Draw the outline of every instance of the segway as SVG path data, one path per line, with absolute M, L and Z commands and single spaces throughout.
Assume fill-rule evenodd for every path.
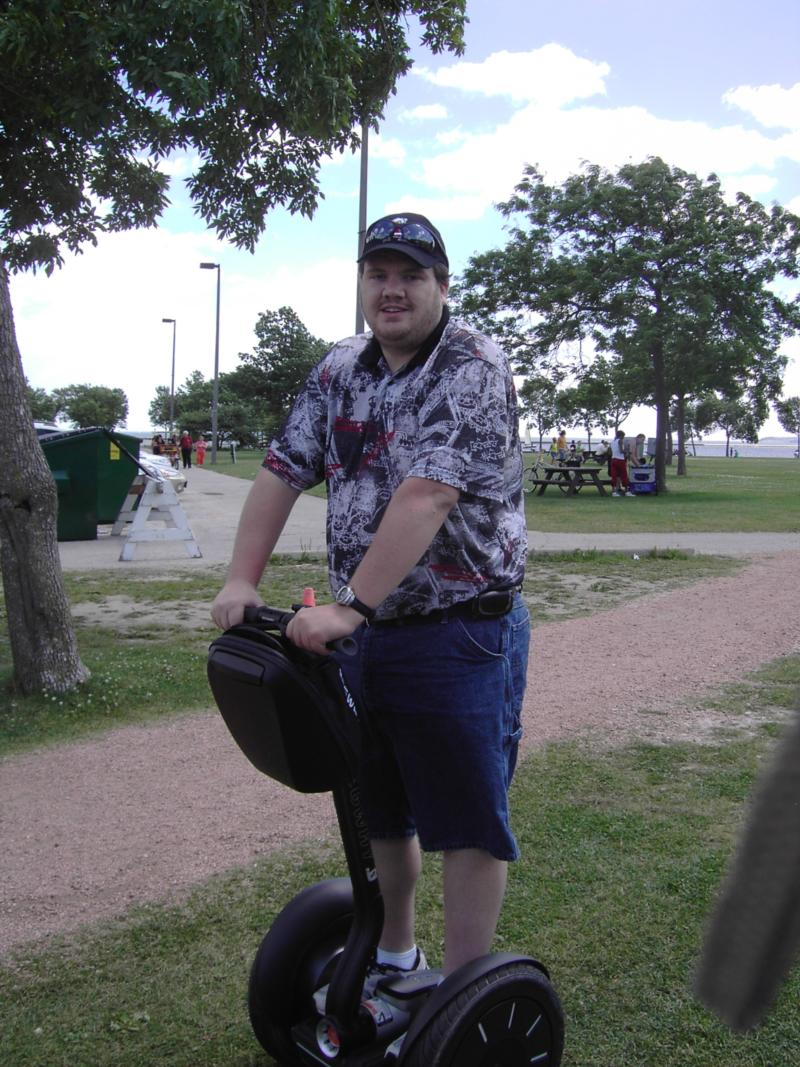
M 563 1012 L 545 967 L 535 959 L 512 953 L 491 954 L 469 962 L 444 979 L 437 969 L 365 979 L 383 926 L 383 905 L 359 795 L 357 772 L 361 734 L 357 708 L 346 689 L 335 656 L 315 657 L 296 648 L 283 634 L 293 612 L 249 608 L 244 623 L 227 631 L 210 645 L 208 677 L 217 705 L 235 741 L 257 770 L 301 793 L 332 792 L 349 874 L 304 888 L 278 915 L 259 947 L 250 973 L 248 1003 L 251 1026 L 262 1047 L 283 1067 L 322 1064 L 337 1067 L 529 1067 L 559 1067 L 564 1039 Z M 338 655 L 352 654 L 356 643 L 350 637 L 334 645 Z

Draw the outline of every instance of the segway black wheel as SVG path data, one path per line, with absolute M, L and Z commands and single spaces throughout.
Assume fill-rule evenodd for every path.
M 465 988 L 435 1015 L 401 1061 L 402 1067 L 535 1067 L 559 1067 L 565 1038 L 563 1012 L 556 993 L 546 975 L 536 967 L 523 963 L 510 963 L 477 979 Z
M 280 913 L 261 943 L 250 973 L 248 1000 L 249 1015 L 254 1034 L 261 1045 L 279 1064 L 292 1067 L 301 1063 L 291 1038 L 291 1028 L 314 1012 L 313 992 L 330 977 L 335 959 L 343 948 L 353 917 L 353 899 L 350 879 L 340 878 L 312 885 L 298 894 Z

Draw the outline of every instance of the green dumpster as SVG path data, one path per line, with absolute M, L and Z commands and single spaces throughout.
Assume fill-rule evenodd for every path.
M 58 518 L 57 535 L 59 541 L 87 540 L 96 539 L 98 523 L 114 523 L 137 471 L 140 438 L 101 428 L 88 429 L 49 434 L 40 438 L 40 443 L 54 477 L 58 492 Z

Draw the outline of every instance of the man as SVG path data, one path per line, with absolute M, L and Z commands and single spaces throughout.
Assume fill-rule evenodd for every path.
M 643 433 L 636 434 L 636 436 L 630 452 L 630 459 L 631 465 L 637 467 L 646 465 L 645 452 L 645 443 L 646 439 Z
M 449 264 L 440 233 L 424 216 L 406 213 L 381 218 L 368 228 L 359 262 L 361 307 L 373 333 L 342 340 L 317 365 L 268 453 L 242 512 L 228 579 L 212 610 L 222 628 L 238 623 L 245 605 L 262 603 L 256 587 L 298 493 L 325 478 L 328 486 L 328 549 L 330 580 L 337 602 L 300 611 L 288 625 L 288 638 L 304 649 L 325 654 L 327 641 L 356 633 L 359 655 L 341 664 L 348 686 L 369 726 L 362 770 L 362 796 L 386 912 L 375 969 L 415 969 L 427 965 L 415 942 L 414 901 L 422 850 L 444 852 L 445 974 L 489 951 L 505 890 L 507 862 L 519 854 L 508 820 L 507 792 L 516 759 L 529 636 L 529 615 L 519 595 L 527 549 L 521 485 L 522 463 L 513 380 L 505 357 L 489 339 L 450 317 L 446 304 Z

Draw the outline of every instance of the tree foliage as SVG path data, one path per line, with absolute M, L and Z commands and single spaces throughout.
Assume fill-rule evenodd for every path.
M 241 364 L 233 371 L 219 376 L 218 431 L 221 442 L 232 438 L 244 445 L 255 445 L 274 434 L 284 419 L 311 370 L 330 347 L 328 343 L 312 335 L 291 308 L 283 307 L 276 312 L 268 311 L 260 314 L 255 329 L 257 344 L 250 353 L 240 353 Z M 175 392 L 175 412 L 177 421 L 194 435 L 210 433 L 212 383 L 195 370 Z M 169 390 L 160 385 L 148 409 L 153 425 L 167 426 L 169 412 Z
M 197 211 L 222 237 L 252 249 L 269 211 L 279 204 L 310 217 L 319 197 L 318 168 L 325 155 L 358 147 L 361 122 L 376 124 L 399 77 L 410 67 L 406 19 L 419 18 L 423 44 L 435 51 L 462 51 L 465 0 L 383 2 L 358 0 L 180 0 L 99 2 L 92 0 L 10 0 L 0 14 L 0 253 L 10 269 L 59 263 L 62 245 L 75 251 L 99 232 L 153 225 L 166 204 L 168 179 L 158 165 L 171 150 L 194 150 L 200 164 L 187 183 Z
M 777 401 L 774 406 L 781 426 L 785 430 L 790 433 L 794 433 L 797 437 L 798 458 L 800 458 L 800 396 L 794 396 Z
M 22 688 L 68 688 L 87 674 L 77 658 L 72 624 L 64 592 L 39 605 L 32 596 L 37 568 L 57 573 L 54 485 L 33 431 L 9 298 L 8 271 L 42 267 L 49 272 L 62 261 L 64 249 L 79 250 L 100 233 L 154 225 L 167 203 L 168 178 L 161 165 L 170 152 L 185 152 L 199 161 L 187 184 L 196 212 L 222 237 L 251 250 L 276 205 L 310 217 L 319 199 L 318 166 L 328 154 L 358 147 L 361 124 L 376 124 L 399 76 L 409 68 L 408 18 L 420 20 L 422 43 L 433 51 L 463 51 L 464 0 L 120 0 L 9 0 L 0 6 L 0 454 L 40 456 L 23 480 L 0 468 L 0 559 L 9 613 L 20 632 L 14 647 L 15 679 Z M 43 677 L 42 633 L 56 645 L 48 662 L 61 662 L 60 677 Z M 46 610 L 51 625 L 34 632 Z
M 657 409 L 657 477 L 659 489 L 665 491 L 664 452 L 671 399 L 676 398 L 678 413 L 687 399 L 716 389 L 729 396 L 776 397 L 785 361 L 777 352 L 782 339 L 800 328 L 800 304 L 779 297 L 772 285 L 780 277 L 797 277 L 800 219 L 776 205 L 770 210 L 740 193 L 732 205 L 724 199 L 715 175 L 703 181 L 656 158 L 609 173 L 591 164 L 559 186 L 548 186 L 536 168 L 529 167 L 511 199 L 499 207 L 511 226 L 507 246 L 472 258 L 463 276 L 461 302 L 465 310 L 496 322 L 505 334 L 517 332 L 519 353 L 526 349 L 544 363 L 566 342 L 592 341 L 600 353 L 611 354 L 645 378 L 645 390 Z
M 700 399 L 694 407 L 691 420 L 698 432 L 705 433 L 718 429 L 725 433 L 726 441 L 726 457 L 730 454 L 731 449 L 730 442 L 733 437 L 749 443 L 758 443 L 758 428 L 763 424 L 767 413 L 764 407 L 754 409 L 751 403 L 742 397 L 734 398 L 717 395 L 710 395 Z
M 54 390 L 52 396 L 56 405 L 57 415 L 63 415 L 75 428 L 100 427 L 111 429 L 119 425 L 124 426 L 127 419 L 128 409 L 128 398 L 122 389 L 82 384 L 76 384 Z
M 252 352 L 240 354 L 242 376 L 251 384 L 252 394 L 261 404 L 264 416 L 274 425 L 282 421 L 313 367 L 318 363 L 330 346 L 329 342 L 313 336 L 290 307 L 282 307 L 276 312 L 267 310 L 259 316 L 255 328 L 257 343 Z
M 41 387 L 33 388 L 27 383 L 26 395 L 32 418 L 35 422 L 54 423 L 58 416 L 59 410 L 58 399 Z
M 520 415 L 535 428 L 538 436 L 538 450 L 542 452 L 544 436 L 556 426 L 559 416 L 557 384 L 550 377 L 534 375 L 528 378 L 523 382 L 518 392 Z

